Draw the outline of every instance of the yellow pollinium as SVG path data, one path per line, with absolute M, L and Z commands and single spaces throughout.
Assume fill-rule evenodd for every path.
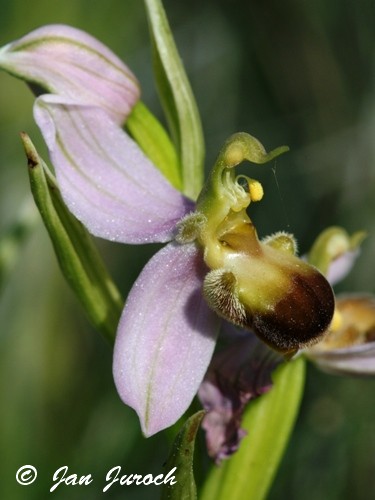
M 258 181 L 249 178 L 248 183 L 249 193 L 251 201 L 255 202 L 259 201 L 263 198 L 264 194 L 264 192 L 262 184 Z

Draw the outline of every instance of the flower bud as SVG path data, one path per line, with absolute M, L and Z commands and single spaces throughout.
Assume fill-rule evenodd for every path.
M 353 266 L 360 252 L 360 246 L 367 234 L 363 231 L 358 231 L 349 236 L 346 230 L 340 227 L 332 226 L 324 230 L 316 239 L 310 251 L 307 259 L 309 263 L 317 267 L 327 278 L 329 282 L 333 285 L 342 280 L 349 272 Z

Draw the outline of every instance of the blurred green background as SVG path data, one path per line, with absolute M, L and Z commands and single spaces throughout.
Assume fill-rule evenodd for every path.
M 266 194 L 263 202 L 251 210 L 261 236 L 281 229 L 295 233 L 302 253 L 306 252 L 320 230 L 329 225 L 342 224 L 351 232 L 362 228 L 370 233 L 354 271 L 340 286 L 340 290 L 375 292 L 373 257 L 375 249 L 375 87 L 374 83 L 375 0 L 344 0 L 340 2 L 288 0 L 191 0 L 184 2 L 165 0 L 165 6 L 201 111 L 207 147 L 207 168 L 211 165 L 225 138 L 240 129 L 257 136 L 268 149 L 287 143 L 292 150 L 272 167 L 254 167 L 251 175 L 262 180 Z M 71 473 L 92 474 L 94 482 L 88 487 L 59 487 L 53 494 L 56 499 L 102 498 L 106 472 L 115 465 L 122 465 L 123 473 L 159 473 L 169 449 L 165 435 L 142 440 L 135 414 L 120 403 L 111 378 L 111 348 L 88 324 L 82 310 L 61 276 L 48 239 L 30 201 L 25 161 L 18 133 L 25 129 L 44 152 L 39 133 L 32 120 L 32 96 L 23 83 L 0 73 L 0 231 L 4 234 L 21 213 L 29 215 L 33 229 L 17 253 L 11 247 L 7 255 L 16 258 L 11 272 L 1 277 L 0 316 L 0 497 L 8 500 L 48 498 L 54 471 L 67 464 Z M 375 495 L 375 382 L 371 380 L 342 378 L 320 373 L 309 365 L 306 391 L 296 428 L 269 496 L 270 500 L 363 500 Z M 141 0 L 35 0 L 0 0 L 0 46 L 45 23 L 68 23 L 85 30 L 102 40 L 129 64 L 141 82 L 144 100 L 158 116 L 162 116 L 152 78 L 147 24 Z M 124 296 L 155 247 L 135 248 L 98 241 L 104 257 Z M 104 495 L 109 498 L 153 499 L 158 497 L 157 487 L 113 487 Z M 15 472 L 23 464 L 32 464 L 40 471 L 35 484 L 24 488 L 15 482 Z

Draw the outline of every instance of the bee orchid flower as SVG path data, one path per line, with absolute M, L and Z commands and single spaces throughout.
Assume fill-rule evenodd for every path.
M 95 236 L 122 243 L 136 244 L 157 242 L 167 244 L 147 263 L 129 294 L 118 328 L 114 350 L 113 372 L 116 386 L 122 400 L 137 411 L 144 435 L 149 436 L 173 424 L 187 409 L 198 390 L 211 359 L 222 318 L 245 329 L 248 335 L 255 334 L 273 349 L 290 358 L 301 347 L 310 346 L 322 338 L 332 319 L 334 308 L 332 287 L 318 270 L 297 257 L 295 239 L 287 233 L 279 233 L 261 241 L 247 211 L 249 204 L 261 200 L 264 191 L 258 181 L 235 173 L 236 167 L 245 160 L 263 165 L 288 149 L 284 146 L 267 153 L 260 142 L 247 133 L 234 134 L 224 145 L 205 185 L 195 204 L 172 186 L 121 127 L 139 96 L 139 86 L 130 71 L 106 48 L 83 32 L 62 26 L 51 26 L 40 29 L 5 47 L 0 53 L 0 67 L 28 81 L 38 96 L 34 105 L 34 116 L 47 145 L 62 196 L 68 208 Z

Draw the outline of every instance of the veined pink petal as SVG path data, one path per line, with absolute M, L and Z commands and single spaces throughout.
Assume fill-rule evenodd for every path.
M 94 235 L 114 241 L 132 243 L 164 242 L 171 240 L 176 222 L 192 209 L 192 203 L 182 196 L 165 178 L 142 152 L 136 143 L 100 108 L 89 106 L 80 106 L 69 100 L 53 95 L 43 95 L 36 100 L 34 108 L 34 117 L 41 130 L 48 147 L 60 189 L 65 202 L 71 211 Z
M 179 246 L 172 242 L 156 254 L 146 266 L 130 292 L 119 326 L 114 351 L 114 380 L 120 396 L 125 403 L 135 409 L 139 416 L 144 434 L 149 436 L 175 423 L 189 406 L 202 380 L 212 355 L 220 320 L 207 306 L 201 294 L 203 276 L 207 271 L 200 254 L 193 244 Z
M 139 97 L 139 86 L 135 77 L 119 58 L 103 44 L 83 31 L 64 25 L 48 25 L 34 31 L 2 48 L 0 52 L 0 67 L 32 84 L 36 84 L 47 92 L 76 99 L 79 103 L 95 105 L 104 108 L 117 123 L 122 124 Z

